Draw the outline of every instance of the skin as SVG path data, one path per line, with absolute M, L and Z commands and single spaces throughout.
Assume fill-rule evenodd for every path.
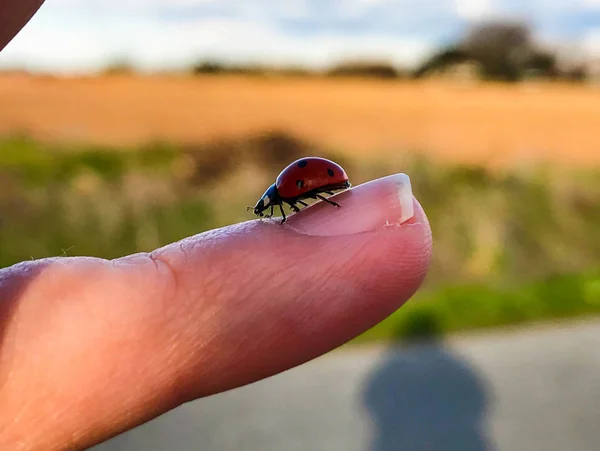
M 412 194 L 399 204 L 397 178 L 386 178 L 334 196 L 340 210 L 322 202 L 289 217 L 284 226 L 277 220 L 253 220 L 200 234 L 156 250 L 110 261 L 87 257 L 56 258 L 26 261 L 0 271 L 0 449 L 23 450 L 81 450 L 150 420 L 186 402 L 238 387 L 292 368 L 332 350 L 381 321 L 410 298 L 422 283 L 428 268 L 431 249 L 431 232 L 424 212 Z M 0 7 L 0 49 L 24 25 L 41 2 L 18 0 L 3 0 Z

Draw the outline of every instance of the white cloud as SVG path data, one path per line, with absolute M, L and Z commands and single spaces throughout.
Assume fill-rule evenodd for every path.
M 588 9 L 600 9 L 600 0 L 580 0 L 580 5 Z
M 587 55 L 594 58 L 600 58 L 600 27 L 592 29 L 586 33 L 584 37 L 582 46 Z
M 400 64 L 414 64 L 426 52 L 430 51 L 432 45 L 424 41 L 410 38 L 380 36 L 375 34 L 350 37 L 333 34 L 321 34 L 317 36 L 302 36 L 286 35 L 279 28 L 229 19 L 209 19 L 180 24 L 146 20 L 134 21 L 112 21 L 108 24 L 101 20 L 91 23 L 72 24 L 68 27 L 54 27 L 47 23 L 41 23 L 16 38 L 0 57 L 0 65 L 14 65 L 25 66 L 32 70 L 47 70 L 51 68 L 80 71 L 102 66 L 116 57 L 122 57 L 143 68 L 150 69 L 162 66 L 173 67 L 186 66 L 202 57 L 213 57 L 228 60 L 257 61 L 276 64 L 303 64 L 315 67 L 322 67 L 337 59 L 354 58 L 385 58 Z
M 321 66 L 340 59 L 354 57 L 387 58 L 399 64 L 414 64 L 442 40 L 454 38 L 464 23 L 497 14 L 529 17 L 550 39 L 555 28 L 569 14 L 600 9 L 600 0 L 278 0 L 105 0 L 47 0 L 42 9 L 0 55 L 0 66 L 22 65 L 43 69 L 57 68 L 81 70 L 101 66 L 115 58 L 127 58 L 145 68 L 186 65 L 203 56 L 222 57 L 226 59 L 253 60 L 285 64 L 305 64 Z M 595 42 L 593 31 L 585 42 Z
M 469 21 L 478 20 L 490 15 L 493 11 L 493 5 L 491 0 L 454 0 L 456 10 L 459 17 Z
M 262 17 L 249 9 L 235 9 L 240 17 L 221 16 L 193 18 L 187 17 L 177 20 L 142 14 L 114 14 L 117 2 L 105 1 L 102 15 L 92 10 L 100 6 L 99 0 L 92 0 L 80 11 L 67 11 L 76 0 L 55 0 L 58 5 L 42 10 L 0 55 L 0 66 L 25 66 L 32 70 L 54 69 L 83 71 L 100 67 L 117 58 L 124 58 L 143 68 L 183 66 L 203 57 L 215 57 L 232 60 L 259 60 L 266 63 L 283 64 L 304 64 L 316 67 L 323 66 L 339 59 L 364 57 L 389 59 L 399 64 L 413 64 L 433 45 L 428 40 L 400 33 L 389 34 L 375 30 L 356 33 L 324 27 L 318 33 L 302 32 L 291 32 L 279 23 L 278 17 Z M 269 12 L 285 19 L 314 19 L 314 0 L 285 1 Z M 178 0 L 174 2 L 151 0 L 145 5 L 168 4 L 169 8 L 178 5 L 207 5 L 208 1 Z M 387 0 L 361 0 L 364 10 L 377 6 Z M 144 9 L 140 0 L 122 0 L 124 6 Z

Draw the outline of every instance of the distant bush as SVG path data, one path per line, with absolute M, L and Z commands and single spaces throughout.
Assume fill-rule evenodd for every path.
M 293 77 L 303 77 L 316 76 L 317 72 L 308 68 L 299 66 L 286 66 L 282 67 L 277 67 L 271 68 L 267 71 L 268 73 L 276 76 Z
M 227 71 L 227 67 L 221 63 L 210 61 L 203 61 L 193 66 L 192 73 L 197 74 L 221 74 Z
M 557 55 L 553 52 L 538 48 L 533 38 L 532 29 L 525 23 L 510 21 L 487 21 L 474 25 L 460 41 L 436 52 L 412 73 L 414 77 L 419 78 L 435 72 L 446 71 L 457 64 L 470 63 L 476 64 L 483 79 L 510 82 L 514 82 L 533 77 L 540 78 L 571 78 L 566 74 L 561 74 L 557 65 Z
M 257 159 L 261 164 L 271 170 L 275 170 L 280 169 L 295 160 L 305 156 L 311 156 L 316 146 L 312 145 L 305 141 L 280 131 L 274 131 L 258 135 L 249 139 L 248 143 Z
M 583 82 L 587 81 L 588 77 L 588 72 L 585 64 L 580 64 L 566 70 L 562 72 L 562 76 L 565 80 L 573 82 Z
M 127 60 L 123 59 L 114 62 L 108 65 L 102 70 L 101 74 L 106 76 L 129 75 L 137 74 L 137 70 L 133 64 Z
M 395 79 L 400 77 L 404 74 L 392 65 L 388 63 L 382 62 L 356 61 L 348 61 L 339 64 L 329 69 L 326 73 L 327 76 L 334 77 L 361 77 L 383 79 Z
M 202 61 L 193 66 L 191 70 L 192 74 L 197 75 L 241 75 L 264 76 L 295 77 L 304 77 L 316 75 L 316 72 L 304 67 L 298 66 L 278 66 L 258 65 L 228 64 L 216 61 L 207 60 L 209 61 Z
M 192 67 L 192 74 L 197 75 L 221 75 L 226 74 L 249 75 L 265 75 L 268 71 L 268 69 L 259 65 L 240 65 L 228 64 L 216 61 L 202 61 Z
M 240 158 L 241 150 L 239 143 L 232 140 L 219 140 L 206 144 L 185 144 L 180 147 L 182 155 L 186 156 L 190 170 L 189 183 L 198 186 L 204 186 L 209 185 L 235 171 Z
M 484 76 L 489 79 L 508 81 L 515 81 L 521 78 L 523 70 L 530 67 L 535 56 L 535 52 L 531 29 L 527 24 L 518 22 L 491 21 L 475 25 L 467 34 L 459 45 L 459 47 L 482 66 Z

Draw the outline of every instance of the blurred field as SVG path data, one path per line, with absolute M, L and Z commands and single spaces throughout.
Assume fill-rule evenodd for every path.
M 353 157 L 364 159 L 393 157 L 401 152 L 423 152 L 432 158 L 458 162 L 482 163 L 488 166 L 533 164 L 538 159 L 576 165 L 599 165 L 600 159 L 600 89 L 578 85 L 532 83 L 516 86 L 497 84 L 461 84 L 436 81 L 379 81 L 348 79 L 212 76 L 149 77 L 117 76 L 77 78 L 32 77 L 21 75 L 2 75 L 0 82 L 0 135 L 17 130 L 46 141 L 92 143 L 116 146 L 135 145 L 152 141 L 205 143 L 217 138 L 240 138 L 274 129 L 305 138 Z
M 110 258 L 147 250 L 218 226 L 253 218 L 244 207 L 253 204 L 285 164 L 308 153 L 329 157 L 344 165 L 354 184 L 395 172 L 405 172 L 411 175 L 414 190 L 427 212 L 432 226 L 435 244 L 432 267 L 426 285 L 408 305 L 358 339 L 393 339 L 437 335 L 452 331 L 600 313 L 600 170 L 539 165 L 528 168 L 492 170 L 485 167 L 442 162 L 420 156 L 400 154 L 383 159 L 359 157 L 276 131 L 240 138 L 193 145 L 155 144 L 131 147 L 43 143 L 24 136 L 0 138 L 0 268 L 26 259 L 62 255 L 87 255 Z

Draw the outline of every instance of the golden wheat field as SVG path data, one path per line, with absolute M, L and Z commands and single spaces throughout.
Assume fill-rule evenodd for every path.
M 408 151 L 423 151 L 436 158 L 495 165 L 528 163 L 539 159 L 573 164 L 600 165 L 600 89 L 576 85 L 530 84 L 515 86 L 432 81 L 413 82 L 401 81 L 338 80 L 314 78 L 219 77 L 128 76 L 63 78 L 21 75 L 2 75 L 0 79 L 0 134 L 23 132 L 43 140 L 123 145 L 132 145 L 158 140 L 174 142 L 202 142 L 217 138 L 236 138 L 267 131 L 279 130 L 358 156 L 379 156 Z

